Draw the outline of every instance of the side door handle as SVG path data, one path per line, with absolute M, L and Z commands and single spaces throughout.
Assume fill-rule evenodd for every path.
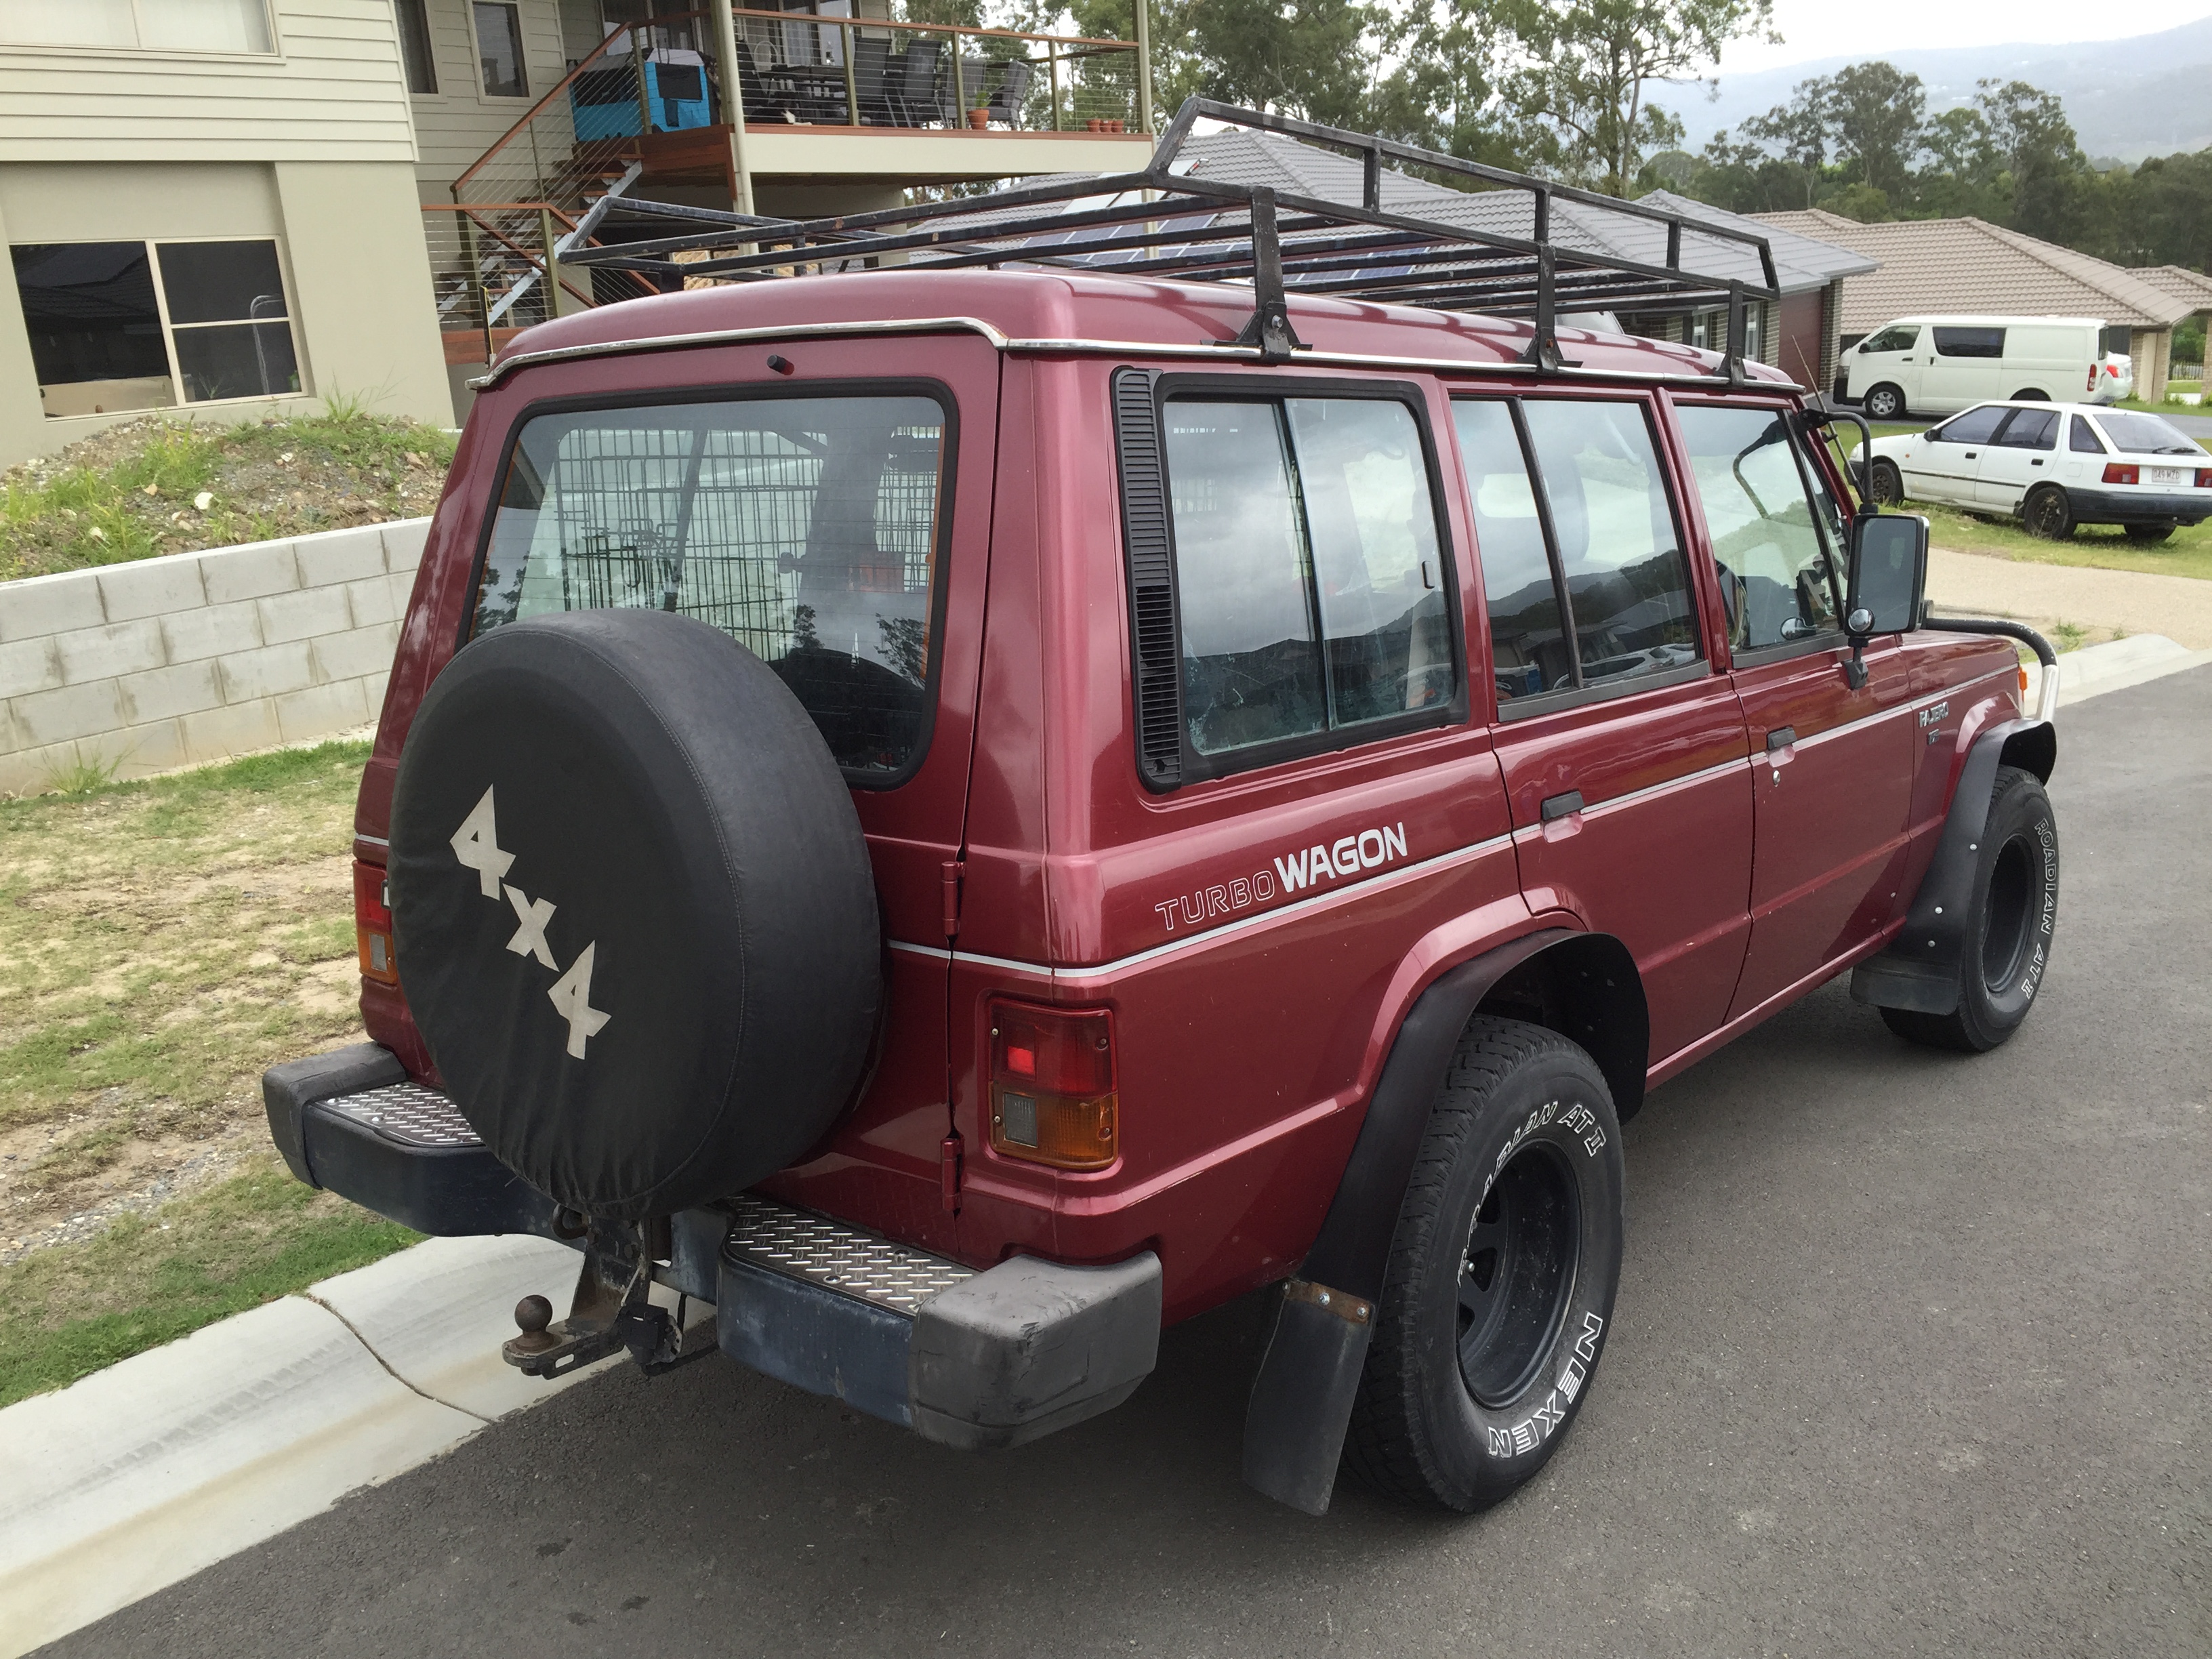
M 2043 465 L 2045 461 L 2039 458 L 2037 459 L 2032 459 L 2030 464 L 2032 466 L 2039 467 Z
M 1549 823 L 1580 812 L 1585 808 L 1583 797 L 1580 791 L 1571 791 L 1545 799 L 1541 804 L 1540 815 L 1541 822 Z
M 1978 459 L 1978 452 L 1965 452 L 1964 459 Z
M 1793 726 L 1785 726 L 1771 730 L 1766 735 L 1765 748 L 1771 753 L 1794 745 L 1797 737 Z

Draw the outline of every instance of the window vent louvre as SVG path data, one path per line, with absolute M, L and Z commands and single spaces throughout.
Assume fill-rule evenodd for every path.
M 1113 391 L 1122 515 L 1132 601 L 1134 697 L 1139 772 L 1147 787 L 1162 791 L 1175 788 L 1182 780 L 1182 698 L 1168 497 L 1155 396 L 1156 373 L 1124 368 L 1113 375 Z

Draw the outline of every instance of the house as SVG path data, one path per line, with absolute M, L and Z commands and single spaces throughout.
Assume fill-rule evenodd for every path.
M 1843 307 L 1842 335 L 1846 347 L 1895 318 L 1936 313 L 2100 317 L 2107 324 L 2106 349 L 2127 351 L 2133 359 L 2138 395 L 2154 399 L 2162 394 L 2171 363 L 2172 328 L 2179 323 L 2212 307 L 2212 282 L 2177 267 L 2127 269 L 1972 217 L 1864 224 L 1815 209 L 1747 216 L 1760 225 L 1827 241 L 1879 262 L 1879 271 L 1850 287 Z
M 1843 283 L 1875 269 L 1872 260 L 1805 236 L 1777 231 L 1698 202 L 1659 191 L 1642 200 L 1656 209 L 1767 239 L 1782 300 L 1747 305 L 1745 356 L 1780 367 L 1809 388 L 1824 386 L 1833 374 Z M 1239 184 L 1260 184 L 1341 201 L 1361 200 L 1364 172 L 1359 160 L 1278 135 L 1240 131 L 1193 137 L 1186 147 L 1193 172 Z M 1467 192 L 1386 167 L 1381 173 L 1380 204 L 1443 222 L 1516 238 L 1533 234 L 1532 206 L 1522 191 Z M 1562 197 L 1552 202 L 1551 235 L 1556 245 L 1655 264 L 1665 263 L 1667 232 L 1655 222 Z M 1725 346 L 1726 308 L 1708 303 L 1620 314 L 1615 320 L 1628 332 L 1719 349 Z M 1723 283 L 1734 279 L 1764 287 L 1766 279 L 1755 253 L 1741 243 L 1692 234 L 1684 239 L 1682 264 Z
M 558 255 L 579 239 L 605 243 L 650 234 L 653 224 L 602 210 L 587 234 L 582 220 L 609 193 L 793 217 L 896 204 L 908 191 L 1050 172 L 1139 167 L 1151 153 L 1149 60 L 1141 43 L 895 22 L 886 1 L 785 0 L 731 10 L 743 123 L 728 120 L 716 9 L 652 0 L 102 0 L 49 4 L 0 3 L 0 222 L 15 283 L 0 311 L 0 465 L 45 452 L 151 410 L 230 421 L 314 406 L 333 392 L 359 398 L 377 411 L 450 424 L 466 410 L 465 380 L 518 329 L 550 314 L 652 291 L 633 275 L 562 270 Z
M 12 282 L 0 307 L 0 465 L 51 451 L 118 420 L 157 409 L 228 421 L 307 407 L 333 392 L 360 398 L 379 411 L 446 422 L 452 410 L 433 318 L 423 301 L 430 277 L 416 198 L 416 148 L 390 0 L 121 0 L 119 3 L 0 6 L 0 237 L 9 246 Z

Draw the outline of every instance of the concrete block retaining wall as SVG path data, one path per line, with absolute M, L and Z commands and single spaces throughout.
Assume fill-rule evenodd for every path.
M 37 793 L 72 764 L 113 765 L 119 777 L 143 775 L 356 729 L 375 720 L 430 520 L 420 518 L 0 583 L 0 793 Z

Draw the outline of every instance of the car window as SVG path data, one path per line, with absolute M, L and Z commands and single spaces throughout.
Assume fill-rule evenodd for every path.
M 1919 332 L 1917 326 L 1894 325 L 1881 330 L 1863 343 L 1860 350 L 1869 353 L 1881 353 L 1911 350 L 1917 343 Z
M 1968 327 L 1936 325 L 1932 330 L 1935 349 L 1940 356 L 1956 358 L 2000 358 L 2003 356 L 2006 331 L 2002 327 Z
M 1984 405 L 1968 410 L 1928 434 L 1930 441 L 1964 444 L 1989 443 L 2010 410 L 2005 405 Z
M 1788 643 L 1837 629 L 1838 609 L 1833 559 L 1841 529 L 1824 487 L 1817 506 L 1783 416 L 1778 410 L 1687 405 L 1676 411 L 1706 520 L 1731 645 L 1744 652 Z
M 2037 450 L 2055 449 L 2059 417 L 2057 411 L 2051 410 L 2014 410 L 1995 440 L 2001 447 Z
M 2115 448 L 2124 453 L 2140 453 L 2200 455 L 2204 453 L 2199 445 L 2163 417 L 2151 414 L 2122 410 L 2104 410 L 2095 418 Z
M 2069 419 L 2069 447 L 2070 451 L 2095 454 L 2106 453 L 2104 445 L 2092 423 L 2084 417 L 2075 416 Z
M 493 524 L 472 621 L 475 634 L 520 618 L 591 608 L 649 608 L 696 617 L 720 629 L 766 661 L 809 710 L 840 765 L 860 775 L 897 774 L 917 758 L 927 733 L 933 599 L 942 555 L 939 506 L 945 489 L 947 410 L 932 398 L 919 395 L 729 400 L 546 414 L 530 419 L 516 438 Z
M 1455 411 L 1471 496 L 1474 498 L 1501 697 L 1616 684 L 1693 664 L 1700 659 L 1687 568 L 1644 405 L 1628 401 L 1455 400 Z M 1564 592 L 1571 628 L 1559 627 L 1559 594 Z M 1536 508 L 1539 541 L 1532 541 L 1526 501 Z M 1513 451 L 1518 447 L 1522 470 L 1516 480 Z
M 1164 406 L 1165 452 L 1179 611 L 1186 737 L 1202 757 L 1303 738 L 1450 703 L 1457 682 L 1432 498 L 1419 427 L 1407 406 L 1391 399 L 1170 400 Z

